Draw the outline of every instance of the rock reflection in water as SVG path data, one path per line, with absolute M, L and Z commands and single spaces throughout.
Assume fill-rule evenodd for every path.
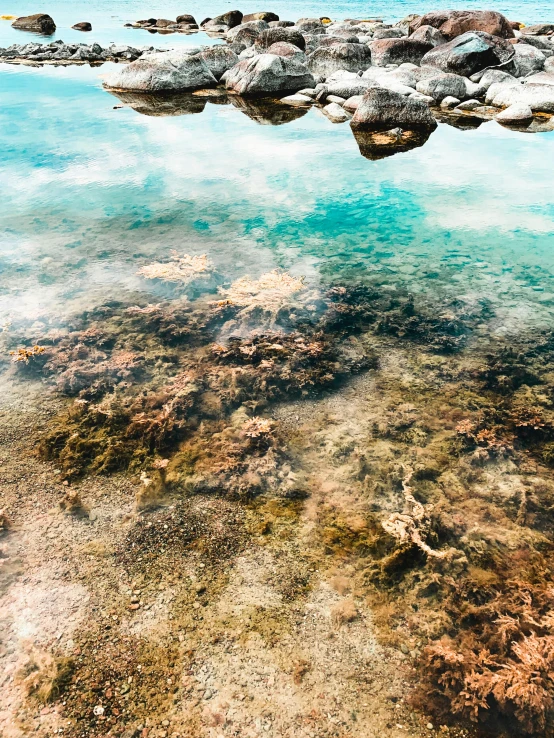
M 216 90 L 213 95 L 199 95 L 194 93 L 162 94 L 155 94 L 128 92 L 109 90 L 109 92 L 119 99 L 124 105 L 143 115 L 159 117 L 188 115 L 202 113 L 208 101 L 223 104 L 228 104 L 227 95 L 218 95 Z
M 352 130 L 362 156 L 370 160 L 377 160 L 389 157 L 399 153 L 406 152 L 424 145 L 431 135 L 431 131 L 405 131 L 401 129 L 394 129 L 384 132 L 374 132 L 359 130 Z
M 257 123 L 263 125 L 282 125 L 298 119 L 302 117 L 308 112 L 308 108 L 301 108 L 285 106 L 272 99 L 248 99 L 238 96 L 230 96 L 231 103 L 242 112 Z

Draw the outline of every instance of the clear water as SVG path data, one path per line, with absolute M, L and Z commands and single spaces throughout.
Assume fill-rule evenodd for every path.
M 314 109 L 282 125 L 262 125 L 235 105 L 207 103 L 202 112 L 163 117 L 141 114 L 101 88 L 101 77 L 108 67 L 27 68 L 0 64 L 0 179 L 2 186 L 0 269 L 0 325 L 23 319 L 39 327 L 110 299 L 156 298 L 158 288 L 135 274 L 140 265 L 169 258 L 170 252 L 207 253 L 225 276 L 258 275 L 276 265 L 316 283 L 333 278 L 378 278 L 391 289 L 405 287 L 420 294 L 492 299 L 498 311 L 496 331 L 515 330 L 534 321 L 551 321 L 554 304 L 554 131 L 532 134 L 509 131 L 492 122 L 467 132 L 442 124 L 422 148 L 377 161 L 363 159 L 348 125 L 334 125 Z M 125 35 L 118 21 L 145 15 L 146 3 L 118 3 L 108 19 L 114 40 Z M 102 2 L 76 13 L 72 20 L 101 18 Z M 69 3 L 50 6 L 52 14 L 69 19 Z M 315 13 L 311 5 L 292 10 L 290 16 Z M 398 17 L 414 9 L 408 2 L 398 7 Z M 31 10 L 18 2 L 19 12 Z M 534 20 L 541 6 L 533 5 Z

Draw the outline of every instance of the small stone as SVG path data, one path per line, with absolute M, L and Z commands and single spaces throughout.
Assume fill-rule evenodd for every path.
M 433 730 L 434 728 L 433 724 L 429 722 L 426 726 L 428 730 Z
M 171 724 L 170 723 L 169 720 L 166 719 L 162 721 L 162 726 L 167 727 Z
M 128 609 L 134 611 L 139 609 L 140 608 L 140 604 L 138 603 L 132 603 L 134 604 L 130 604 Z
M 447 96 L 442 100 L 441 104 L 441 108 L 443 108 L 448 109 L 453 108 L 459 105 L 461 101 L 457 98 L 453 96 Z
M 339 123 L 344 122 L 349 119 L 348 113 L 339 105 L 335 102 L 332 102 L 323 108 L 323 111 L 328 118 L 334 123 Z
M 405 655 L 409 654 L 409 647 L 404 643 L 402 643 L 400 647 L 400 649 Z

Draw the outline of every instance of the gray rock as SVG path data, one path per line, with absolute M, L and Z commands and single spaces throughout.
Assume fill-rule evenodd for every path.
M 419 81 L 416 86 L 416 90 L 424 95 L 432 97 L 434 101 L 440 103 L 447 97 L 453 97 L 458 99 L 458 101 L 466 99 L 467 95 L 466 85 L 464 79 L 460 76 L 452 74 L 440 74 L 435 77 Z
M 472 99 L 461 103 L 457 105 L 457 110 L 468 111 L 472 111 L 477 108 L 481 107 L 482 103 L 476 99 Z
M 432 26 L 426 25 L 421 25 L 409 38 L 412 40 L 416 40 L 427 44 L 431 47 L 435 47 L 443 44 L 447 42 L 446 37 L 437 29 Z
M 396 38 L 401 38 L 406 36 L 406 33 L 402 29 L 398 27 L 388 28 L 383 27 L 375 30 L 373 37 L 374 40 L 378 40 Z
M 432 97 L 416 91 L 415 91 L 410 94 L 408 99 L 418 100 L 425 103 L 429 105 L 433 105 L 434 101 Z
M 532 46 L 525 44 L 517 44 L 514 46 L 515 54 L 510 66 L 516 78 L 525 77 L 543 70 L 546 59 L 545 55 L 538 49 Z
M 347 99 L 342 107 L 347 111 L 352 113 L 356 111 L 364 95 L 354 95 Z
M 283 41 L 295 45 L 303 51 L 305 50 L 306 44 L 304 37 L 298 30 L 286 28 L 278 27 L 276 28 L 269 28 L 268 30 L 261 32 L 256 41 L 256 46 L 261 50 L 265 50 L 275 43 Z
M 339 80 L 327 83 L 324 88 L 325 90 L 326 96 L 333 95 L 347 99 L 355 95 L 364 94 L 366 90 L 375 85 L 373 81 L 357 78 L 354 80 Z
M 315 81 L 308 68 L 295 60 L 265 53 L 257 56 L 252 59 L 241 61 L 225 74 L 225 87 L 240 95 L 263 95 L 268 93 L 289 91 L 294 92 L 305 87 L 315 87 Z
M 496 37 L 505 38 L 514 38 L 514 33 L 510 23 L 501 13 L 492 11 L 443 10 L 431 12 L 417 18 L 410 25 L 410 34 L 423 25 L 430 25 L 440 30 L 447 39 L 453 39 L 470 31 L 481 31 Z
M 471 77 L 471 81 L 478 82 L 480 88 L 486 92 L 492 84 L 502 82 L 515 82 L 515 77 L 507 72 L 499 69 L 487 69 Z
M 543 36 L 522 36 L 519 43 L 530 45 L 540 50 L 548 57 L 552 56 L 554 53 L 554 45 L 549 37 Z
M 23 30 L 49 35 L 55 32 L 56 28 L 56 24 L 50 15 L 39 13 L 34 15 L 18 17 L 12 24 L 12 28 Z
M 487 98 L 492 97 L 491 103 L 497 107 L 508 107 L 515 104 L 521 104 L 528 105 L 533 112 L 554 113 L 554 86 L 546 84 L 517 84 L 515 85 L 499 84 L 491 96 L 494 86 L 490 87 Z
M 319 18 L 307 18 L 305 19 L 301 19 L 296 22 L 295 27 L 303 33 L 313 33 L 313 32 L 321 29 L 325 30 L 323 24 Z
M 367 46 L 359 44 L 338 43 L 331 46 L 318 48 L 308 56 L 308 65 L 312 73 L 327 77 L 337 70 L 344 70 L 354 72 L 367 69 L 371 63 L 371 51 Z
M 386 39 L 374 41 L 369 44 L 371 51 L 373 65 L 383 66 L 406 63 L 419 64 L 424 56 L 434 47 L 431 44 L 409 38 L 402 38 L 400 39 Z
M 250 38 L 256 39 L 261 32 L 269 29 L 269 25 L 264 20 L 253 20 L 255 21 L 244 22 L 239 25 L 232 28 L 226 33 L 226 40 L 231 43 L 236 41 L 243 43 L 243 39 Z
M 508 107 L 496 116 L 496 120 L 501 123 L 506 125 L 515 124 L 521 124 L 530 121 L 533 117 L 533 112 L 530 106 L 524 103 L 516 103 Z
M 170 90 L 176 91 L 202 88 L 216 85 L 217 81 L 204 60 L 200 55 L 191 55 L 183 51 L 173 51 L 168 52 L 149 54 L 115 71 L 107 76 L 103 82 L 106 87 L 125 90 L 142 91 L 146 92 Z
M 349 119 L 349 115 L 338 103 L 332 102 L 323 108 L 323 111 L 330 120 L 335 123 L 339 123 L 344 122 Z
M 483 32 L 469 32 L 463 34 L 451 41 L 435 48 L 427 53 L 421 61 L 422 66 L 430 66 L 444 71 L 469 77 L 482 69 L 503 65 L 512 60 L 515 54 L 514 45 L 502 39 Z
M 407 130 L 433 130 L 438 126 L 426 103 L 416 100 L 408 99 L 397 93 L 381 88 L 373 87 L 366 91 L 350 123 L 353 129 L 362 129 L 372 131 L 387 131 L 398 126 Z
M 239 62 L 239 56 L 228 47 L 223 45 L 214 45 L 203 50 L 199 55 L 204 61 L 210 71 L 217 80 L 229 69 Z
M 281 102 L 292 105 L 299 106 L 303 106 L 310 105 L 314 103 L 314 99 L 310 96 L 299 93 L 287 96 L 281 99 Z
M 267 49 L 266 53 L 273 54 L 287 58 L 293 58 L 305 64 L 306 64 L 306 55 L 296 46 L 287 42 L 277 42 Z
M 523 80 L 524 84 L 543 84 L 554 85 L 554 70 L 550 72 L 542 72 L 532 75 L 528 77 Z
M 455 108 L 460 105 L 460 100 L 457 98 L 452 96 L 448 96 L 442 99 L 440 104 L 441 108 L 448 109 Z

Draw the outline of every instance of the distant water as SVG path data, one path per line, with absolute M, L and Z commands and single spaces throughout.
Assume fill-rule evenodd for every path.
M 389 289 L 408 289 L 421 295 L 454 297 L 470 302 L 488 297 L 497 309 L 496 331 L 512 331 L 536 321 L 551 324 L 554 310 L 554 197 L 553 190 L 554 132 L 530 134 L 508 131 L 493 121 L 469 132 L 441 124 L 422 148 L 373 162 L 362 157 L 348 124 L 335 126 L 314 109 L 282 125 L 261 125 L 256 109 L 242 110 L 230 104 L 195 103 L 195 113 L 162 117 L 140 114 L 101 88 L 101 76 L 107 67 L 30 68 L 0 65 L 0 179 L 3 183 L 0 216 L 0 326 L 23 319 L 39 333 L 48 325 L 110 299 L 155 301 L 168 295 L 136 274 L 140 265 L 169 258 L 172 248 L 181 253 L 207 253 L 228 279 L 248 273 L 255 277 L 277 265 L 316 284 L 326 279 L 377 279 Z
M 244 13 L 262 10 L 273 10 L 283 19 L 295 20 L 301 17 L 319 17 L 325 14 L 334 19 L 353 18 L 382 18 L 388 21 L 396 21 L 412 13 L 420 13 L 442 8 L 469 8 L 480 9 L 484 7 L 505 13 L 509 18 L 529 24 L 540 21 L 554 21 L 554 8 L 550 0 L 493 0 L 484 4 L 481 0 L 455 0 L 447 2 L 439 2 L 431 0 L 398 0 L 391 2 L 380 0 L 370 3 L 359 0 L 335 0 L 326 4 L 312 0 L 274 0 L 265 4 L 234 4 L 220 0 L 208 3 L 194 0 L 185 3 L 174 0 L 96 0 L 90 2 L 83 0 L 47 0 L 37 4 L 36 0 L 4 0 L 0 14 L 25 15 L 38 12 L 47 12 L 53 17 L 59 28 L 53 38 L 61 38 L 65 41 L 80 40 L 91 38 L 101 43 L 111 41 L 133 43 L 139 45 L 153 41 L 159 46 L 196 43 L 202 36 L 151 36 L 146 32 L 122 27 L 126 23 L 140 18 L 159 17 L 174 19 L 178 14 L 192 13 L 198 21 L 238 7 Z M 11 29 L 10 22 L 0 20 L 0 46 L 17 42 L 31 35 Z M 74 23 L 85 20 L 93 23 L 93 32 L 88 34 L 70 30 Z

